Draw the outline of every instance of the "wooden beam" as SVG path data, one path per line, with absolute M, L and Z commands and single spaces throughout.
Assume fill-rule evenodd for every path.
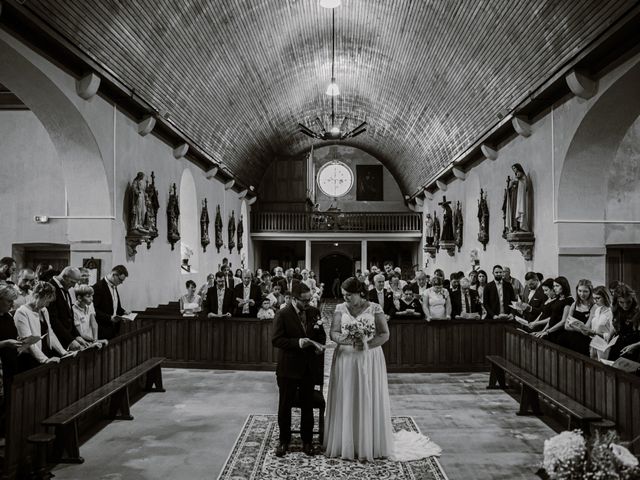
M 466 174 L 464 171 L 457 167 L 453 167 L 452 169 L 452 173 L 453 173 L 455 177 L 463 181 L 466 179 Z
M 209 170 L 206 174 L 206 178 L 209 180 L 214 180 L 218 171 L 218 167 L 213 167 L 213 168 Z
M 235 180 L 233 179 L 225 183 L 225 190 L 228 190 L 232 188 L 235 184 Z
M 484 156 L 488 159 L 492 160 L 496 160 L 498 157 L 498 153 L 496 149 L 494 147 L 487 144 L 481 144 L 480 148 Z
M 173 152 L 173 156 L 177 159 L 183 158 L 187 153 L 189 149 L 189 145 L 186 143 L 184 143 L 174 148 Z
M 257 200 L 257 196 L 255 197 L 253 197 L 247 201 L 248 206 L 249 205 L 253 205 Z
M 145 136 L 152 131 L 156 124 L 156 119 L 152 116 L 148 116 L 138 124 L 138 132 L 141 136 Z
M 248 192 L 248 191 L 246 188 L 239 193 L 238 198 L 241 199 L 245 198 Z
M 446 192 L 447 190 L 447 184 L 441 180 L 436 180 L 436 184 L 437 186 L 441 191 Z
M 584 99 L 588 99 L 594 96 L 597 92 L 597 82 L 588 76 L 583 72 L 579 70 L 572 70 L 566 75 L 565 80 L 569 88 L 573 94 Z
M 526 117 L 522 116 L 514 116 L 512 119 L 512 125 L 515 131 L 520 135 L 524 137 L 528 137 L 532 134 L 532 129 L 531 125 Z
M 101 82 L 101 78 L 95 73 L 91 72 L 83 77 L 76 81 L 76 90 L 78 95 L 83 99 L 87 100 L 94 96 L 97 92 L 99 88 Z

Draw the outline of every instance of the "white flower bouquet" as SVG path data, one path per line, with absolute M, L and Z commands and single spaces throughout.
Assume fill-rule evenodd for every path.
M 360 318 L 353 322 L 343 325 L 343 330 L 346 334 L 346 340 L 350 341 L 353 345 L 362 344 L 364 349 L 368 348 L 367 341 L 375 334 L 375 325 L 373 321 L 369 319 Z

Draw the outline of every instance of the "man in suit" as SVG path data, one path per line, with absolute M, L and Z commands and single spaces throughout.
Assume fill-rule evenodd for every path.
M 515 295 L 522 300 L 524 300 L 524 287 L 522 283 L 517 279 L 511 276 L 510 268 L 505 266 L 503 270 L 503 281 L 511 284 L 513 288 Z
M 234 293 L 232 290 L 225 287 L 225 278 L 223 272 L 217 272 L 215 275 L 215 286 L 211 287 L 207 290 L 206 300 L 207 316 L 208 318 L 212 318 L 232 315 L 234 308 Z
M 125 281 L 128 276 L 128 272 L 125 266 L 121 265 L 117 265 L 112 268 L 110 273 L 93 285 L 94 293 L 94 306 L 96 314 L 96 320 L 98 324 L 98 339 L 111 339 L 119 335 L 122 316 L 129 313 L 122 307 L 118 290 L 118 287 Z
M 415 281 L 411 284 L 414 295 L 415 293 L 420 300 L 425 293 L 426 295 L 426 290 L 429 288 L 427 275 L 422 271 L 418 271 L 415 276 Z
M 246 269 L 242 271 L 242 282 L 234 287 L 235 310 L 234 315 L 237 317 L 256 317 L 259 306 L 260 306 L 262 297 L 260 288 L 252 283 L 252 272 Z
M 54 287 L 56 295 L 54 301 L 47 306 L 51 327 L 58 338 L 62 346 L 68 350 L 79 350 L 88 346 L 88 343 L 81 337 L 74 324 L 73 303 L 72 297 L 70 291 L 82 278 L 81 271 L 77 268 L 68 266 L 63 269 L 61 273 L 53 277 L 50 282 Z
M 374 288 L 368 291 L 368 300 L 371 302 L 378 303 L 382 307 L 385 314 L 390 315 L 393 308 L 394 308 L 393 295 L 391 292 L 384 288 L 385 280 L 384 274 L 380 273 L 374 276 Z
M 278 422 L 280 433 L 279 443 L 275 453 L 279 457 L 286 455 L 291 439 L 291 410 L 297 391 L 299 395 L 301 408 L 301 435 L 304 453 L 311 456 L 315 453 L 312 446 L 313 424 L 313 407 L 314 377 L 321 373 L 323 357 L 319 356 L 325 350 L 318 349 L 311 341 L 324 345 L 326 341 L 326 334 L 323 327 L 319 323 L 321 319 L 319 311 L 310 305 L 312 295 L 309 286 L 300 282 L 294 286 L 292 302 L 276 313 L 272 341 L 273 346 L 278 349 L 278 360 L 276 372 L 279 391 Z
M 300 281 L 294 278 L 294 269 L 290 268 L 285 271 L 285 278 L 279 281 L 281 288 L 282 292 L 288 291 L 293 292 L 293 287 L 296 283 L 300 283 Z
M 272 279 L 272 284 L 275 285 L 281 283 L 285 278 L 282 267 L 279 267 L 279 266 L 274 268 Z
M 513 314 L 509 313 L 511 308 L 511 302 L 517 300 L 511 284 L 503 281 L 503 268 L 499 265 L 495 265 L 493 268 L 494 281 L 487 284 L 484 293 L 484 307 L 487 313 L 487 319 L 513 319 Z
M 451 317 L 455 319 L 456 317 L 468 319 L 468 318 L 479 319 L 481 318 L 482 308 L 477 291 L 470 289 L 470 282 L 466 277 L 462 277 L 459 281 L 459 288 L 451 293 L 450 297 L 452 309 Z
M 235 282 L 233 274 L 231 271 L 231 269 L 228 264 L 224 264 L 221 268 L 221 272 L 223 273 L 225 282 L 225 288 L 229 289 L 233 289 L 235 285 Z
M 294 270 L 293 274 L 293 278 L 298 280 L 302 280 L 303 276 L 302 278 L 301 269 L 298 267 L 297 266 Z
M 528 272 L 525 276 L 525 281 L 526 285 L 524 289 L 523 300 L 519 305 L 522 309 L 523 318 L 530 322 L 536 320 L 542 311 L 542 308 L 547 299 L 547 297 L 542 288 L 539 276 L 534 272 Z

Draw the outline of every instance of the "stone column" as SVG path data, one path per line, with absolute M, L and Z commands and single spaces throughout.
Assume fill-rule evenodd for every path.
M 305 240 L 305 267 L 307 270 L 311 270 L 311 240 Z
M 367 248 L 367 240 L 361 240 L 361 270 L 365 270 L 368 269 Z

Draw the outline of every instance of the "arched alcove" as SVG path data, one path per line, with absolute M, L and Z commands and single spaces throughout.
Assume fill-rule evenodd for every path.
M 194 178 L 190 170 L 186 168 L 182 174 L 180 182 L 179 195 L 179 199 L 180 215 L 179 219 L 181 240 L 180 240 L 181 262 L 182 273 L 197 273 L 199 269 L 199 255 L 200 247 L 199 224 L 199 212 L 197 195 Z

